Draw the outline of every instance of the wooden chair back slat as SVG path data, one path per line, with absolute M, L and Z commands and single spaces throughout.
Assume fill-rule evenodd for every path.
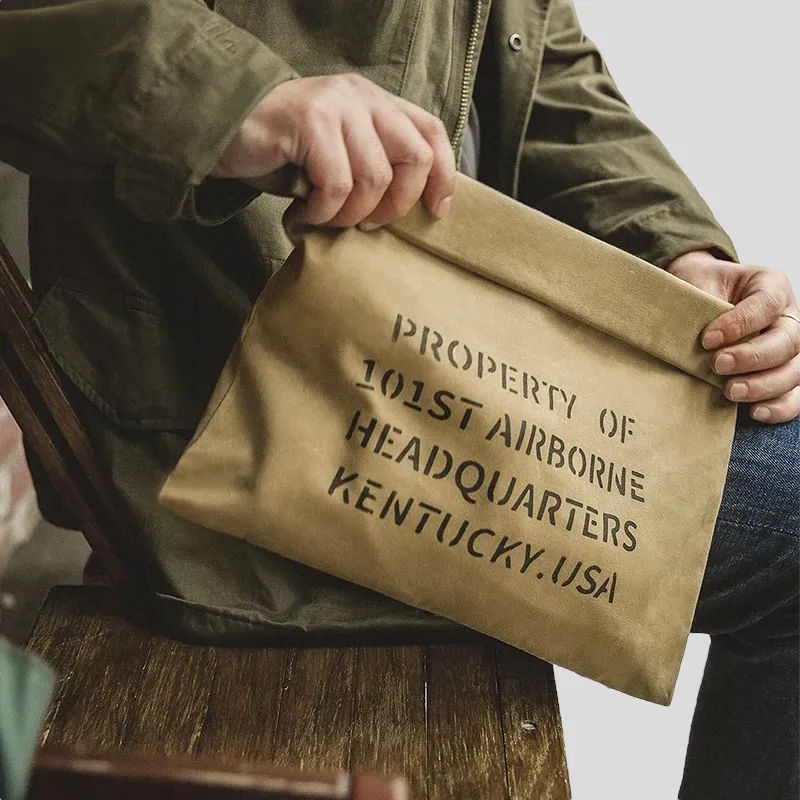
M 124 583 L 129 576 L 123 563 L 130 565 L 137 563 L 137 549 L 132 540 L 126 536 L 115 504 L 113 487 L 100 468 L 98 458 L 69 401 L 57 369 L 34 322 L 34 296 L 8 250 L 0 238 L 0 394 L 23 433 L 26 444 L 35 454 L 64 505 L 74 517 L 108 576 L 114 582 Z

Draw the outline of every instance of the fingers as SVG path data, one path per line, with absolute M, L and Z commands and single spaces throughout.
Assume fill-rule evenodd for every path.
M 714 356 L 713 367 L 719 375 L 735 375 L 769 369 L 786 363 L 800 352 L 800 324 L 791 319 L 779 317 L 776 323 L 764 333 L 746 342 L 722 350 Z
M 443 124 L 434 116 L 404 99 L 384 93 L 381 99 L 388 105 L 381 104 L 373 114 L 372 122 L 392 166 L 393 178 L 377 207 L 361 225 L 363 230 L 370 230 L 405 216 L 420 199 L 433 214 L 440 218 L 446 214 L 455 188 L 456 174 L 455 157 Z
M 725 395 L 732 400 L 751 404 L 750 413 L 755 420 L 772 423 L 788 421 L 800 414 L 800 326 L 795 319 L 780 315 L 799 313 L 788 278 L 775 270 L 736 264 L 714 258 L 710 253 L 690 252 L 672 261 L 668 269 L 676 276 L 735 304 L 734 308 L 720 315 L 706 327 L 701 344 L 708 350 L 720 350 L 713 355 L 712 368 L 720 375 L 733 376 L 726 382 Z
M 325 225 L 336 216 L 344 205 L 353 189 L 353 179 L 349 156 L 343 139 L 336 128 L 337 120 L 318 122 L 318 132 L 312 139 L 305 160 L 305 170 L 310 182 L 313 187 L 299 216 L 304 221 L 313 225 Z
M 748 336 L 758 333 L 771 325 L 792 302 L 791 288 L 786 277 L 777 272 L 765 269 L 754 272 L 751 285 L 746 287 L 742 299 L 737 302 L 734 308 L 722 314 L 709 325 L 702 338 L 703 348 L 714 349 L 735 343 Z
M 349 227 L 356 225 L 368 217 L 378 205 L 389 188 L 395 181 L 392 165 L 387 155 L 384 145 L 369 116 L 366 113 L 344 121 L 343 139 L 348 153 L 352 176 L 352 190 L 337 214 L 326 223 L 334 226 Z
M 779 317 L 776 323 L 764 333 L 747 342 L 723 350 L 714 358 L 714 368 L 717 373 L 736 376 L 727 381 L 725 393 L 732 401 L 751 403 L 750 415 L 758 421 L 772 424 L 789 421 L 800 414 L 800 325 L 792 319 Z
M 383 114 L 375 116 L 375 126 L 385 149 L 386 155 L 392 166 L 393 178 L 379 204 L 362 228 L 369 230 L 405 216 L 419 200 L 428 181 L 430 172 L 434 162 L 434 152 L 412 121 L 405 115 L 398 111 L 393 114 Z
M 725 394 L 733 401 L 751 403 L 750 414 L 757 421 L 774 423 L 787 421 L 800 414 L 800 356 L 796 356 L 783 365 L 771 369 L 745 375 L 731 379 L 725 387 Z
M 351 227 L 367 220 L 369 227 L 376 227 L 403 216 L 421 199 L 437 217 L 444 213 L 455 186 L 455 159 L 443 125 L 434 116 L 356 74 L 296 79 L 278 87 L 264 97 L 256 114 L 246 127 L 246 146 L 237 146 L 234 167 L 227 167 L 231 177 L 245 178 L 255 185 L 263 185 L 267 162 L 273 170 L 288 162 L 303 167 L 313 187 L 301 218 L 311 224 Z
M 433 153 L 433 160 L 429 171 L 428 178 L 422 197 L 423 204 L 435 215 L 441 218 L 447 211 L 450 199 L 455 190 L 456 174 L 456 165 L 455 156 L 443 123 L 431 114 L 401 98 L 393 98 L 395 102 L 408 116 L 413 122 L 430 147 Z
M 769 400 L 776 398 L 791 390 L 800 384 L 800 355 L 795 357 L 778 367 L 732 378 L 726 385 L 725 392 L 729 399 L 739 402 L 746 402 L 750 403 Z
M 751 408 L 751 416 L 758 421 L 764 423 L 775 424 L 789 421 L 800 415 L 800 387 L 796 386 L 794 389 L 773 400 L 759 403 Z

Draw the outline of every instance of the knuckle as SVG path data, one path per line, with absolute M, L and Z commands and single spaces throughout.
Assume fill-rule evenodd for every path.
M 336 111 L 328 95 L 323 93 L 318 93 L 309 97 L 301 113 L 303 124 L 313 131 L 321 126 L 326 126 L 333 121 L 336 116 Z
M 449 136 L 445 125 L 443 121 L 437 117 L 435 117 L 433 122 L 436 133 L 439 136 L 449 143 Z
M 766 272 L 770 277 L 771 281 L 778 285 L 783 289 L 789 288 L 790 284 L 788 276 L 784 273 L 778 270 L 771 268 L 766 268 Z
M 343 200 L 349 196 L 353 188 L 353 182 L 351 178 L 341 177 L 324 182 L 320 188 L 325 195 L 336 200 Z
M 380 190 L 384 191 L 391 184 L 393 177 L 393 172 L 391 167 L 388 163 L 384 165 L 374 167 L 368 170 L 361 176 L 359 176 L 359 182 L 364 184 L 368 188 L 374 190 Z
M 315 96 L 326 108 L 330 108 L 334 105 L 339 105 L 345 102 L 346 98 L 352 95 L 354 87 L 354 83 L 350 80 L 348 75 L 330 75 L 321 79 L 320 90 Z
M 419 120 L 418 127 L 423 134 L 432 139 L 448 138 L 445 126 L 440 119 L 432 115 L 428 115 Z
M 351 72 L 349 73 L 344 73 L 339 75 L 333 76 L 336 86 L 343 89 L 362 88 L 370 82 L 363 76 L 357 73 Z
M 765 354 L 762 348 L 751 346 L 747 346 L 742 354 L 742 359 L 746 368 L 753 371 L 757 371 L 762 368 L 765 358 Z
M 723 327 L 727 329 L 727 339 L 734 341 L 738 341 L 744 336 L 749 324 L 753 317 L 753 313 L 745 309 L 738 309 L 736 313 L 731 315 L 725 322 Z
M 761 300 L 763 309 L 766 314 L 770 316 L 777 316 L 783 309 L 785 301 L 781 293 L 778 292 L 772 289 L 763 292 Z
M 339 90 L 351 85 L 353 76 L 349 74 L 335 74 L 326 76 L 323 80 L 326 88 L 334 90 Z
M 410 149 L 406 162 L 415 167 L 428 168 L 432 166 L 434 158 L 433 149 L 429 146 L 421 144 Z
M 775 397 L 777 393 L 769 381 L 757 380 L 753 380 L 748 385 L 747 395 L 742 398 L 738 398 L 738 402 L 755 403 L 767 401 Z

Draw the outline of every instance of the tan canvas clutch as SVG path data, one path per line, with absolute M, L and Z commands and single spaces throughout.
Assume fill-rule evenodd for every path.
M 546 217 L 469 179 L 460 178 L 450 215 L 436 223 L 420 208 L 387 230 L 299 231 L 293 255 L 268 283 L 228 361 L 198 430 L 159 499 L 182 516 L 466 625 L 624 692 L 664 704 L 670 701 L 692 619 L 722 492 L 735 423 L 735 406 L 726 400 L 698 339 L 703 327 L 728 306 L 646 263 Z

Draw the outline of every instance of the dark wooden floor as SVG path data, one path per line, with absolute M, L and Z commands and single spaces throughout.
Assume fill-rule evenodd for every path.
M 31 635 L 28 647 L 50 662 L 61 676 L 43 735 L 44 746 L 202 755 L 321 769 L 339 769 L 405 775 L 415 800 L 561 800 L 570 796 L 552 666 L 488 639 L 467 645 L 282 649 L 244 649 L 192 646 L 151 635 L 144 626 L 121 613 L 121 600 L 102 587 L 59 587 L 52 592 Z

